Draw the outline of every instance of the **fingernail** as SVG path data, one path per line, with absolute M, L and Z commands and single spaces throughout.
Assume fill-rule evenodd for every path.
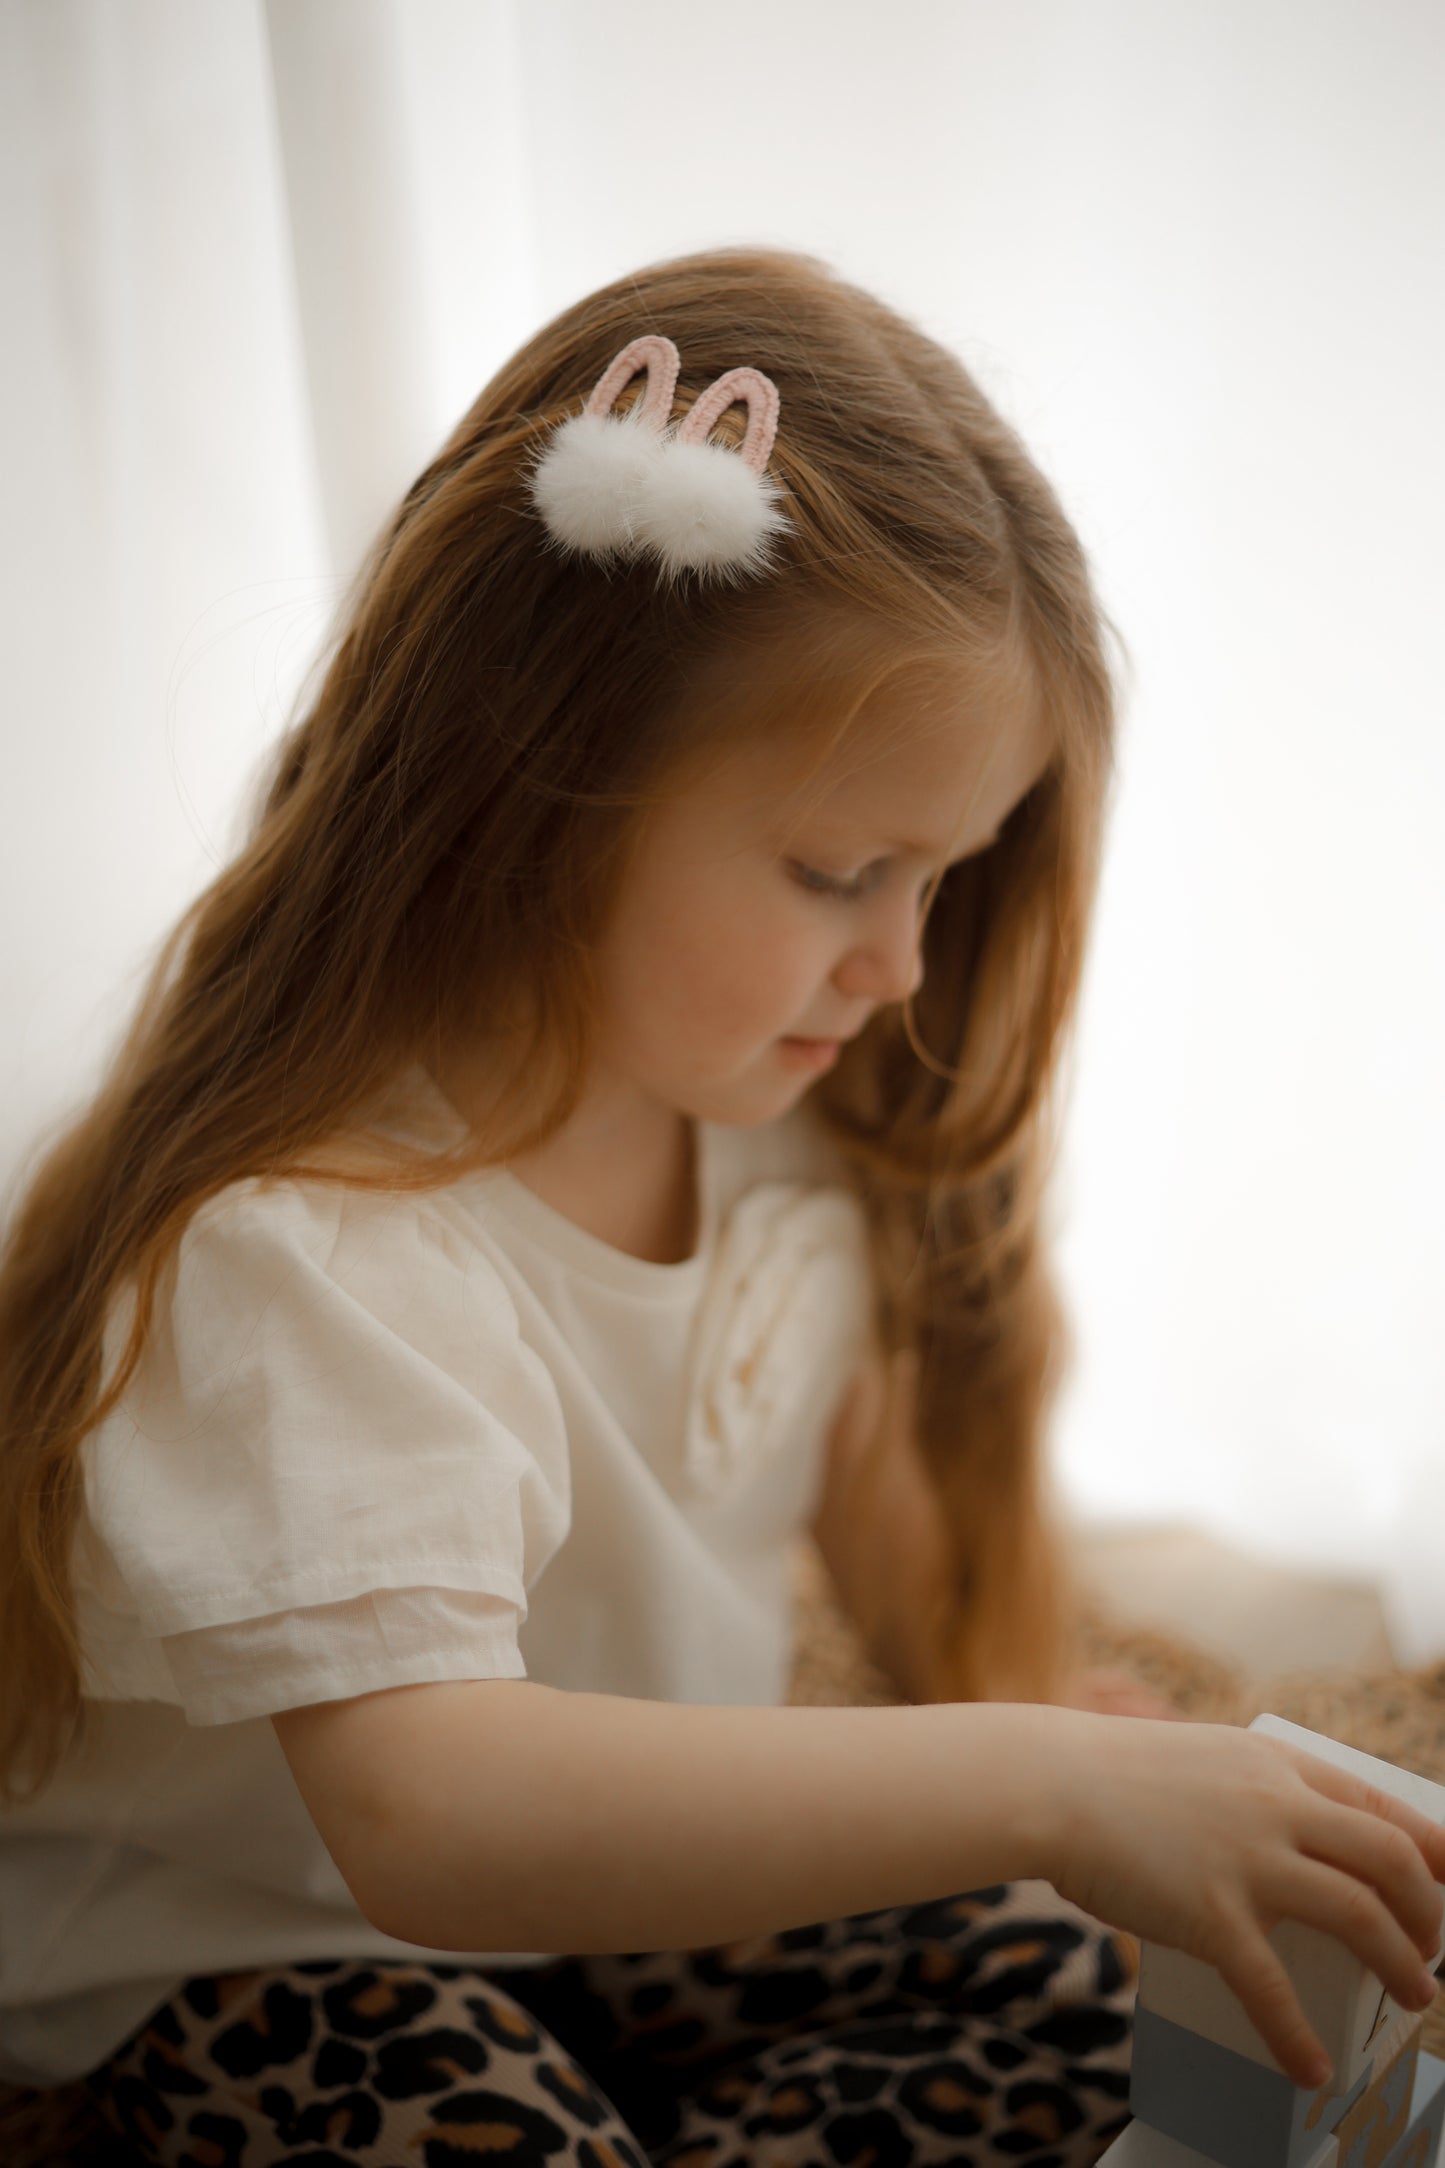
M 1317 2090 L 1331 2078 L 1332 2066 L 1327 2055 L 1322 2053 L 1311 2059 L 1308 2084 Z

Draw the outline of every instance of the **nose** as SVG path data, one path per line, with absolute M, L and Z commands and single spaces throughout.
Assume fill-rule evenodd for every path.
M 857 937 L 834 974 L 840 993 L 878 1005 L 906 1000 L 922 983 L 924 972 L 921 945 L 923 918 L 917 893 L 879 895 L 857 930 Z

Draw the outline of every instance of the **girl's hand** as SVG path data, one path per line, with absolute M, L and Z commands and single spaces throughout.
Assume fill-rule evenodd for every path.
M 1055 1797 L 1063 1826 L 1052 1881 L 1062 1894 L 1096 1916 L 1141 1938 L 1170 1945 L 1215 1966 L 1295 2085 L 1319 2086 L 1327 2068 L 1323 2046 L 1308 2022 L 1284 1965 L 1266 1938 L 1282 1918 L 1298 1919 L 1345 1943 L 1404 2007 L 1423 2010 L 1435 1988 L 1422 1960 L 1435 1962 L 1441 1943 L 1445 1831 L 1412 1808 L 1332 1765 L 1272 1738 L 1227 1726 L 1082 1716 L 1063 1740 L 1054 1774 Z

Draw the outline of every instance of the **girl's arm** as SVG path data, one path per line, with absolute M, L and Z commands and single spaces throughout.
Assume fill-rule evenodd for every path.
M 1027 1704 L 970 1703 L 862 1708 L 675 1704 L 556 1689 L 525 1679 L 409 1685 L 281 1713 L 272 1719 L 306 1805 L 362 1909 L 383 1932 L 431 1949 L 595 1953 L 698 1947 L 879 1908 L 914 1904 L 1017 1878 L 1044 1878 L 1098 1919 L 1215 1964 L 1296 2085 L 1321 2083 L 1310 2067 L 1320 2048 L 1268 1933 L 1286 1915 L 1334 1933 L 1406 2007 L 1423 2008 L 1435 1989 L 1420 1960 L 1439 1949 L 1445 1830 L 1330 1764 L 1257 1734 L 1218 1725 L 1169 1725 Z
M 522 1678 L 399 1687 L 278 1713 L 271 1719 L 309 1812 L 360 1908 L 383 1931 L 430 1948 L 592 1952 L 694 1947 L 1044 1872 L 1051 1853 L 1050 1711 L 1003 1703 L 867 1709 L 681 1704 L 558 1689 Z

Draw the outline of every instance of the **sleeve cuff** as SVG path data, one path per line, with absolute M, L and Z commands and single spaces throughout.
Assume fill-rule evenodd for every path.
M 292 1610 L 159 1637 L 187 1722 L 205 1726 L 234 1722 L 324 1700 L 345 1698 L 394 1686 L 469 1678 L 527 1676 L 517 1636 L 526 1609 L 497 1594 L 436 1588 L 405 1588 L 373 1591 L 335 1603 Z

